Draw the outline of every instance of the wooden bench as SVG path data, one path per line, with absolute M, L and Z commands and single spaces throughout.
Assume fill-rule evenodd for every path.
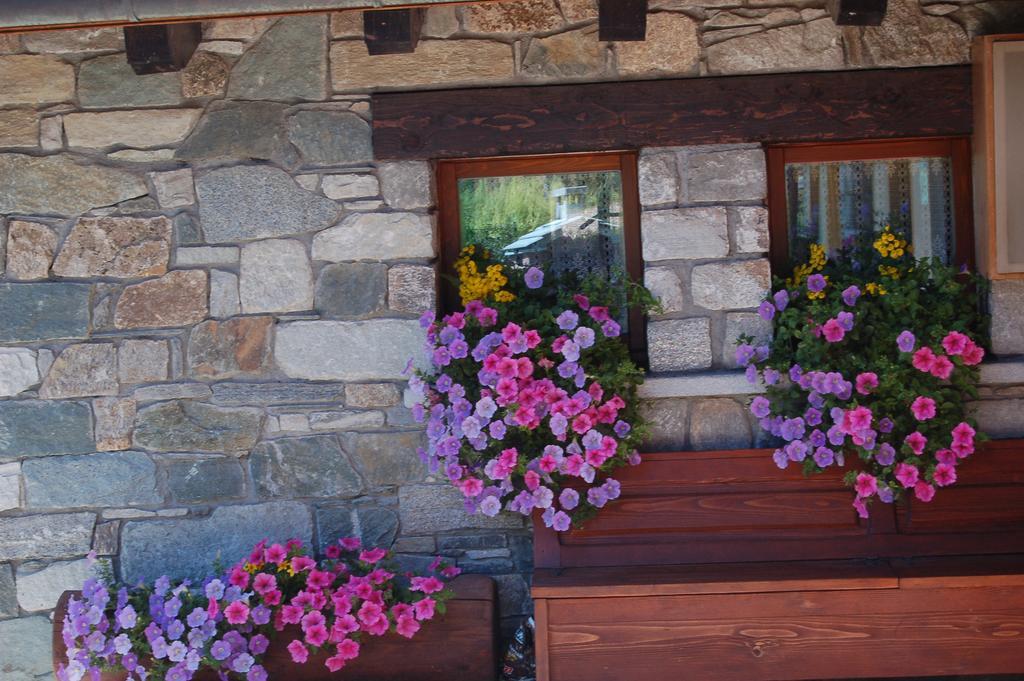
M 875 503 L 870 520 L 856 518 L 840 471 L 806 479 L 796 470 L 778 471 L 766 450 L 648 454 L 641 466 L 622 472 L 623 496 L 581 530 L 559 535 L 535 523 L 535 571 L 533 587 L 537 627 L 538 681 L 623 681 L 636 680 L 767 681 L 1024 673 L 1024 441 L 993 442 L 963 466 L 957 486 L 941 490 L 931 504 L 916 503 L 894 508 Z

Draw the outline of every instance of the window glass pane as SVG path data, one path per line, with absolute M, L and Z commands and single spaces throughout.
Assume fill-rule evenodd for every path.
M 519 266 L 541 266 L 553 273 L 572 271 L 581 275 L 596 274 L 613 278 L 624 276 L 626 269 L 621 176 L 618 171 L 471 178 L 458 181 L 462 246 L 477 243 L 489 248 L 498 258 Z
M 810 243 L 822 243 L 831 251 L 851 241 L 858 235 L 877 232 L 887 225 L 908 235 L 917 257 L 938 257 L 948 264 L 954 251 L 954 209 L 950 158 L 923 157 L 879 160 L 787 164 L 785 168 L 790 255 L 794 261 L 806 260 Z

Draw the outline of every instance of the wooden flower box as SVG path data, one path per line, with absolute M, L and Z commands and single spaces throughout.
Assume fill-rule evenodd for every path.
M 479 575 L 462 575 L 453 581 L 455 596 L 447 605 L 446 615 L 425 624 L 412 640 L 392 634 L 381 637 L 366 637 L 360 656 L 334 675 L 323 665 L 327 655 L 311 656 L 305 665 L 295 665 L 284 647 L 302 632 L 289 636 L 288 630 L 273 638 L 263 662 L 271 680 L 304 681 L 324 681 L 340 679 L 357 679 L 364 681 L 493 681 L 497 673 L 497 620 L 495 584 L 490 578 Z M 63 593 L 54 614 L 53 645 L 54 671 L 66 660 L 66 648 L 60 633 L 69 598 L 77 592 Z M 126 673 L 103 673 L 102 681 L 124 681 Z M 217 675 L 212 673 L 194 676 L 196 681 L 216 681 Z
M 535 521 L 535 573 L 533 587 L 537 628 L 538 681 L 605 681 L 695 678 L 704 681 L 783 681 L 789 679 L 854 678 L 1023 673 L 1024 664 L 1024 440 L 992 442 L 959 468 L 960 482 L 940 491 L 931 504 L 872 505 L 870 520 L 857 518 L 840 470 L 805 479 L 797 467 L 779 471 L 766 450 L 658 453 L 646 455 L 643 465 L 621 472 L 622 497 L 579 530 L 559 535 Z

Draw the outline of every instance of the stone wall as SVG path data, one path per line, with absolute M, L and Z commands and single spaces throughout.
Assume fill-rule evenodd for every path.
M 136 77 L 126 64 L 119 31 L 103 29 L 0 36 L 0 650 L 0 679 L 45 678 L 50 657 L 48 613 L 60 592 L 81 581 L 88 551 L 111 559 L 122 578 L 202 572 L 221 550 L 227 558 L 264 536 L 300 536 L 318 544 L 351 532 L 395 549 L 409 566 L 439 552 L 455 558 L 464 569 L 496 575 L 507 625 L 529 610 L 530 535 L 521 520 L 465 516 L 456 492 L 428 476 L 413 452 L 423 437 L 403 405 L 401 371 L 422 340 L 414 319 L 434 302 L 436 240 L 430 166 L 426 162 L 386 163 L 373 159 L 366 89 L 663 77 L 753 71 L 963 62 L 972 33 L 1014 26 L 1014 2 L 891 2 L 891 14 L 917 29 L 837 29 L 825 17 L 821 0 L 661 0 L 653 2 L 647 43 L 599 44 L 593 0 L 524 0 L 513 3 L 429 9 L 423 42 L 414 56 L 367 57 L 358 13 L 209 22 L 201 48 L 184 72 Z M 665 314 L 650 321 L 652 377 L 645 389 L 656 426 L 652 449 L 742 447 L 757 441 L 743 406 L 753 390 L 732 367 L 730 345 L 737 334 L 768 332 L 752 311 L 768 282 L 764 157 L 755 145 L 643 150 L 640 160 L 646 280 L 665 302 Z M 1003 436 L 1019 435 L 1024 373 L 1012 363 L 987 366 L 982 424 Z M 997 353 L 1024 355 L 1024 285 L 999 283 L 992 296 Z

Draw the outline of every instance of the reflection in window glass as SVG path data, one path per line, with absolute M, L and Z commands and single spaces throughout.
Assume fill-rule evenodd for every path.
M 581 275 L 596 274 L 612 279 L 623 276 L 626 270 L 621 176 L 618 171 L 471 178 L 460 180 L 458 185 L 462 245 L 482 244 L 499 258 L 511 264 L 525 267 L 540 266 L 553 273 L 575 272 Z
M 785 168 L 790 255 L 796 262 L 806 259 L 810 243 L 821 243 L 833 250 L 861 235 L 881 231 L 886 224 L 908 235 L 917 257 L 938 257 L 948 264 L 954 251 L 954 209 L 950 158 L 932 157 L 877 160 L 787 164 Z

